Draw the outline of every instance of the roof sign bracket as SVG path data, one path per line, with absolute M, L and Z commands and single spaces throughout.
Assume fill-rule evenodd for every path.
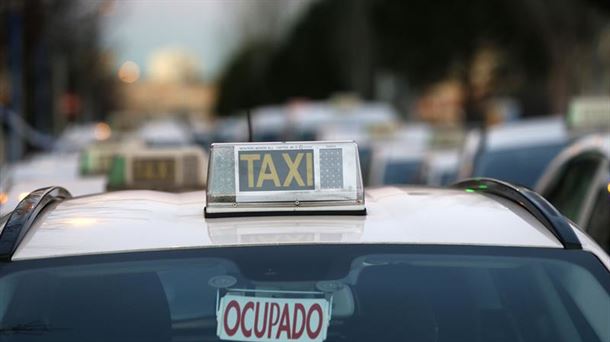
M 498 180 L 489 178 L 473 178 L 460 181 L 454 184 L 453 187 L 463 189 L 468 192 L 480 192 L 489 193 L 509 200 L 521 206 L 540 221 L 560 242 L 566 249 L 582 249 L 582 246 L 577 236 L 570 225 L 569 220 L 565 217 L 545 199 L 539 194 L 529 189 Z
M 22 200 L 18 204 L 9 216 L 4 228 L 0 233 L 0 262 L 5 261 L 10 261 L 17 248 L 35 221 L 38 216 L 49 204 L 73 197 L 65 188 L 55 186 L 53 187 L 48 187 L 35 190 L 30 193 Z

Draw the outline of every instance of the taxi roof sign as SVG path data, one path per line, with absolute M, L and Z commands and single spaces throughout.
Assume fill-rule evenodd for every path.
M 229 143 L 220 143 L 212 144 L 208 175 L 207 204 L 204 211 L 206 217 L 259 216 L 296 214 L 305 215 L 327 214 L 346 215 L 365 215 L 364 196 L 357 144 L 351 141 L 324 141 L 320 142 Z

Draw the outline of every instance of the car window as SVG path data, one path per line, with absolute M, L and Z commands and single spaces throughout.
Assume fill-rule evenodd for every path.
M 359 160 L 361 168 L 361 172 L 363 181 L 366 185 L 368 184 L 370 171 L 371 167 L 373 152 L 371 147 L 365 146 L 360 145 L 358 150 Z
M 580 220 L 581 207 L 590 189 L 591 184 L 602 161 L 601 157 L 595 154 L 587 154 L 573 159 L 568 162 L 557 175 L 556 180 L 543 195 L 562 213 L 567 217 L 576 222 Z
M 456 171 L 443 171 L 440 178 L 440 186 L 446 186 L 450 184 L 455 181 L 457 175 Z
M 421 165 L 421 161 L 389 161 L 386 165 L 384 172 L 383 179 L 383 184 L 387 185 L 398 184 L 419 184 L 419 172 Z
M 5 215 L 0 214 L 0 232 L 1 232 L 5 225 L 8 220 L 9 216 L 10 216 L 10 212 L 6 214 L 3 214 Z
M 610 254 L 610 174 L 606 181 L 599 190 L 595 199 L 595 203 L 588 223 L 586 226 L 587 231 L 592 238 L 603 248 Z
M 33 336 L 39 341 L 87 341 L 92 339 L 110 341 L 216 341 L 220 338 L 237 340 L 278 340 L 353 341 L 402 341 L 441 342 L 446 341 L 601 342 L 610 340 L 610 328 L 606 319 L 610 314 L 610 274 L 594 256 L 584 251 L 520 248 L 459 247 L 318 245 L 229 248 L 62 258 L 34 261 L 18 261 L 0 265 L 0 340 L 16 341 Z
M 486 151 L 482 152 L 476 159 L 476 164 L 474 167 L 474 177 L 490 177 L 506 181 L 531 188 L 535 185 L 544 170 L 550 161 L 561 151 L 565 144 L 561 143 L 547 145 L 498 150 Z

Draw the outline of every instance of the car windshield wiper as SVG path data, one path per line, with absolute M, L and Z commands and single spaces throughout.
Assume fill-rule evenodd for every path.
M 52 328 L 47 324 L 41 321 L 37 320 L 38 321 L 32 321 L 27 323 L 23 323 L 12 325 L 4 326 L 0 326 L 0 335 L 5 334 L 40 334 L 48 332 L 54 330 L 64 330 L 57 328 Z

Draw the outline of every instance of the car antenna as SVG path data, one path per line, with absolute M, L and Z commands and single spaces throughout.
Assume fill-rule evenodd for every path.
M 250 109 L 247 109 L 246 112 L 247 121 L 248 129 L 248 142 L 253 142 L 253 134 L 252 125 L 251 114 Z

